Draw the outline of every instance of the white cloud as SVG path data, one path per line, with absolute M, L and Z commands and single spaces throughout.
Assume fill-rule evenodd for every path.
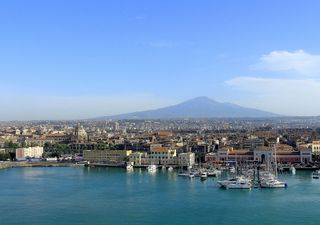
M 238 91 L 244 92 L 253 96 L 252 100 L 245 100 L 237 102 L 239 104 L 275 112 L 284 115 L 299 115 L 303 116 L 320 115 L 320 106 L 317 102 L 320 95 L 320 81 L 312 79 L 296 79 L 292 80 L 288 79 L 276 79 L 253 77 L 236 77 L 236 78 L 226 81 L 226 84 Z
M 258 63 L 252 66 L 252 68 L 257 69 L 267 70 L 274 71 L 286 71 L 308 76 L 320 76 L 320 55 L 311 54 L 303 50 L 291 51 L 293 52 L 285 51 L 273 51 L 268 54 L 264 55 L 260 58 Z

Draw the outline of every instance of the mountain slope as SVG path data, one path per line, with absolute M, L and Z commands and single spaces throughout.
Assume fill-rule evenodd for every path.
M 198 97 L 193 99 L 183 102 L 179 104 L 158 109 L 117 115 L 113 116 L 109 116 L 97 118 L 95 119 L 154 119 L 195 118 L 224 118 L 259 117 L 271 117 L 278 116 L 276 114 L 255 109 L 242 107 L 234 104 L 228 103 L 221 103 L 213 100 L 207 97 Z

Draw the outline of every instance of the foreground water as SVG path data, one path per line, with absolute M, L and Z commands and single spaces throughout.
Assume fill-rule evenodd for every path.
M 203 182 L 198 179 L 190 180 L 186 178 L 178 177 L 176 173 L 160 172 L 152 176 L 145 171 L 137 170 L 131 174 L 122 169 L 100 168 L 68 168 L 20 168 L 0 170 L 0 225 L 54 225 L 58 224 L 79 225 L 93 225 L 100 224 L 121 225 L 128 224 L 132 225 L 139 224 L 158 225 L 168 224 L 172 225 L 179 224 L 208 224 L 227 225 L 302 224 L 307 225 L 320 224 L 320 181 L 311 179 L 309 172 L 299 172 L 294 176 L 289 174 L 282 175 L 281 179 L 287 181 L 289 188 L 281 189 L 223 190 L 216 187 L 216 180 L 211 178 Z

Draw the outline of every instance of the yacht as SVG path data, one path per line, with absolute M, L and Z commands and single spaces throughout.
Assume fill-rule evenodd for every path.
M 284 182 L 278 180 L 274 178 L 270 179 L 269 179 L 261 181 L 260 186 L 263 188 L 286 188 L 287 186 L 288 185 Z
M 252 183 L 251 180 L 243 176 L 239 176 L 231 179 L 222 181 L 218 181 L 218 183 L 220 186 L 220 187 L 228 189 L 250 189 L 252 187 Z
M 157 166 L 155 165 L 149 165 L 147 168 L 148 172 L 153 173 L 157 171 Z
M 294 176 L 296 174 L 296 170 L 294 166 L 292 166 L 290 167 L 290 171 Z
M 211 176 L 215 177 L 221 175 L 221 171 L 217 169 L 215 169 L 211 170 L 213 169 L 207 171 L 207 176 Z
M 201 180 L 202 179 L 206 179 L 208 175 L 207 172 L 201 172 L 200 175 Z
M 319 179 L 320 177 L 320 170 L 315 170 L 317 171 L 312 172 L 312 178 L 315 179 Z
M 273 173 L 266 171 L 262 171 L 264 172 L 260 172 L 260 184 L 261 188 L 286 188 L 287 186 L 287 184 L 285 182 L 279 181 Z
M 130 164 L 129 163 L 126 167 L 126 170 L 129 171 L 133 171 L 133 166 Z

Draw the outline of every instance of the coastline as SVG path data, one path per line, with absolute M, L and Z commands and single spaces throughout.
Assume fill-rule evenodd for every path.
M 0 164 L 0 169 L 4 169 L 22 167 L 79 167 L 84 165 L 73 163 L 67 163 L 49 162 L 3 162 L 1 163 Z

